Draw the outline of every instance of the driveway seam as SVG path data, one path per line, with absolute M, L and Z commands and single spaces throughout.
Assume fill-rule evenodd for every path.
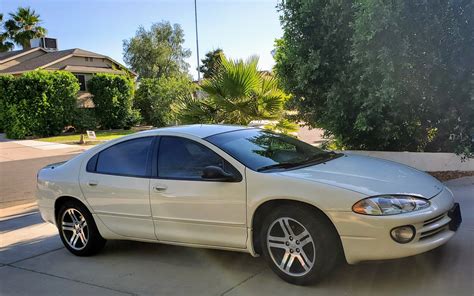
M 228 289 L 219 295 L 222 296 L 223 296 L 227 294 L 236 288 L 240 286 L 260 274 L 267 269 L 269 268 L 267 267 L 263 269 L 252 275 L 240 282 L 236 285 Z
M 6 266 L 23 270 L 36 273 L 61 279 L 71 281 L 78 283 L 96 287 L 109 290 L 112 291 L 128 295 L 138 295 L 133 293 L 132 293 L 115 289 L 104 286 L 99 285 L 82 281 L 56 275 L 38 271 L 26 268 L 15 266 L 8 264 Z
M 65 247 L 60 247 L 55 249 L 39 254 L 38 254 L 25 258 L 9 263 L 5 263 L 5 265 L 9 265 L 13 267 L 13 264 L 16 264 L 21 262 L 27 260 L 40 256 L 56 251 L 64 248 Z

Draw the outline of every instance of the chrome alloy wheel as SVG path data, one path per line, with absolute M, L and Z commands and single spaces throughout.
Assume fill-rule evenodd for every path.
M 84 216 L 76 209 L 72 208 L 68 208 L 63 214 L 61 218 L 61 230 L 64 238 L 68 245 L 75 250 L 81 250 L 85 248 L 87 244 L 89 237 L 89 231 L 87 223 Z
M 288 275 L 293 276 L 302 276 L 309 272 L 313 266 L 315 261 L 315 245 L 313 239 L 307 229 L 300 223 L 294 219 L 287 217 L 281 217 L 274 221 L 270 226 L 267 233 L 267 245 L 269 253 L 273 261 L 279 269 Z

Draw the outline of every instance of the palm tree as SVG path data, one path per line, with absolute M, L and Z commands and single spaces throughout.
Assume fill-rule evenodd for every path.
M 14 44 L 8 41 L 6 41 L 8 37 L 8 33 L 3 31 L 1 31 L 0 34 L 0 52 L 5 52 L 10 50 L 13 48 Z M 2 26 L 3 22 L 3 14 L 0 13 L 0 27 Z
M 27 49 L 31 48 L 30 41 L 35 38 L 43 37 L 46 33 L 46 29 L 40 26 L 41 21 L 38 14 L 37 15 L 35 11 L 28 7 L 26 8 L 19 7 L 15 13 L 10 13 L 11 19 L 5 22 L 5 28 L 9 36 L 16 44 L 21 45 L 23 49 Z
M 181 103 L 180 118 L 182 122 L 189 123 L 222 123 L 247 125 L 253 120 L 271 119 L 278 120 L 282 119 L 284 114 L 284 104 L 288 100 L 289 96 L 280 89 L 275 78 L 258 71 L 257 65 L 258 61 L 258 57 L 252 57 L 246 61 L 240 60 L 229 60 L 223 56 L 221 70 L 215 75 L 207 79 L 204 79 L 201 86 L 202 91 L 207 95 L 203 99 L 191 98 Z

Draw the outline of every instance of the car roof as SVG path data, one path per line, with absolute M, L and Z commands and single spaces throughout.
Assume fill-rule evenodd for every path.
M 144 135 L 148 134 L 153 135 L 158 135 L 163 132 L 168 133 L 184 134 L 189 135 L 195 136 L 201 138 L 205 138 L 217 134 L 223 133 L 245 129 L 251 129 L 252 127 L 233 125 L 204 124 L 196 124 L 192 125 L 186 125 L 167 127 L 161 128 L 140 132 L 140 134 Z

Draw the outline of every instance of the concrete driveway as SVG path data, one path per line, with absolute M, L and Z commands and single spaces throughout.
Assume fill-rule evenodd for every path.
M 461 203 L 464 221 L 458 233 L 447 245 L 422 255 L 396 260 L 364 263 L 353 266 L 345 265 L 318 285 L 309 287 L 301 287 L 288 284 L 276 277 L 261 258 L 253 258 L 249 255 L 231 252 L 122 241 L 110 241 L 100 255 L 92 257 L 75 257 L 65 250 L 56 234 L 56 228 L 42 222 L 37 212 L 3 218 L 0 224 L 0 295 L 199 295 L 405 295 L 474 295 L 474 178 L 470 177 L 452 181 L 447 183 L 453 190 L 457 201 Z

